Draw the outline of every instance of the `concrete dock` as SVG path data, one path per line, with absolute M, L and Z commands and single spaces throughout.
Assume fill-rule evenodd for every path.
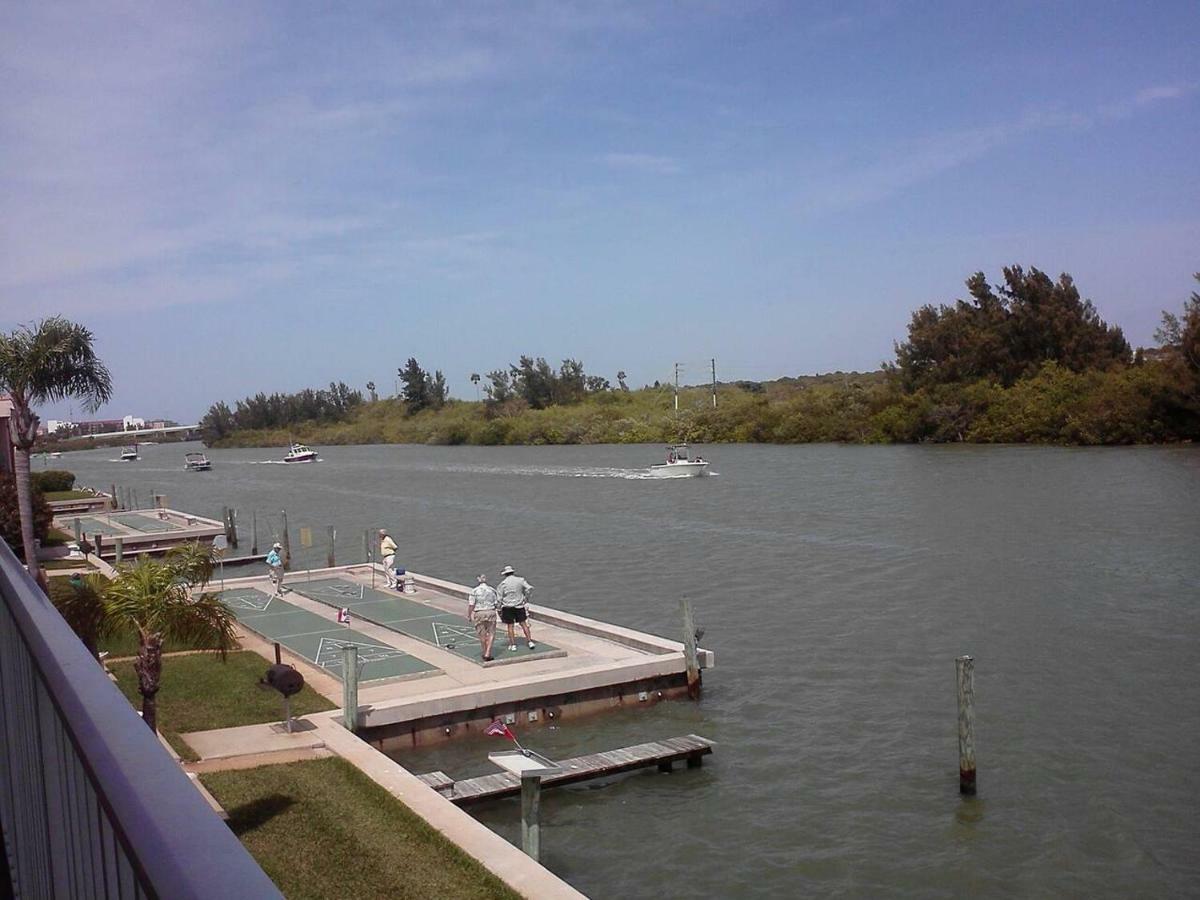
M 123 557 L 145 553 L 163 553 L 177 545 L 194 541 L 211 544 L 215 537 L 224 533 L 224 527 L 221 522 L 168 508 L 151 508 L 134 510 L 57 514 L 53 521 L 54 526 L 69 534 L 80 537 L 94 545 L 99 534 L 100 555 L 109 561 L 116 558 L 119 540 Z
M 337 628 L 346 632 L 346 643 L 369 644 L 371 657 L 379 663 L 366 662 L 360 674 L 358 736 L 381 749 L 409 747 L 447 740 L 481 730 L 497 718 L 520 724 L 559 720 L 608 708 L 649 705 L 664 699 L 686 696 L 686 674 L 682 643 L 537 604 L 529 605 L 536 648 L 531 652 L 521 639 L 517 653 L 510 653 L 500 625 L 494 655 L 513 657 L 502 665 L 487 665 L 463 649 L 469 645 L 465 626 L 455 646 L 438 646 L 434 638 L 417 636 L 409 625 L 387 626 L 379 609 L 387 599 L 375 601 L 375 622 L 353 617 L 350 626 L 337 625 L 337 608 L 322 589 L 333 581 L 362 587 L 364 596 L 372 589 L 372 568 L 366 564 L 288 574 L 282 621 L 294 619 L 298 610 L 312 617 L 295 640 L 275 637 L 275 619 L 263 620 L 261 610 L 253 610 L 240 622 L 244 646 L 272 659 L 274 640 L 280 640 L 285 660 L 298 667 L 312 687 L 336 704 L 343 702 Z M 468 587 L 410 572 L 416 592 L 394 595 L 397 608 L 419 604 L 442 629 L 453 629 L 455 617 L 464 626 Z M 273 591 L 266 576 L 215 581 L 210 587 L 243 597 L 248 588 L 265 597 Z M 216 732 L 185 737 L 202 757 L 215 751 Z M 715 662 L 711 651 L 699 650 L 701 666 L 710 669 Z M 309 635 L 319 630 L 328 645 L 315 649 Z M 375 594 L 383 585 L 382 571 L 374 570 Z M 412 666 L 388 660 L 411 658 Z

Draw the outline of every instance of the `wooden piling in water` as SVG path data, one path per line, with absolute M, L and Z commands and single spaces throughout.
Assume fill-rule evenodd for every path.
M 237 511 L 235 508 L 231 508 L 229 515 L 229 543 L 232 548 L 238 549 Z
M 958 709 L 958 737 L 959 747 L 960 793 L 966 795 L 975 795 L 977 791 L 976 778 L 976 764 L 974 734 L 974 712 L 973 657 L 966 655 L 956 658 L 956 674 Z
M 114 482 L 110 486 L 109 506 L 114 510 L 119 509 L 117 494 L 117 489 Z
M 256 510 L 252 510 L 252 539 L 251 554 L 257 556 L 259 552 L 258 545 L 257 522 Z
M 535 862 L 539 861 L 540 849 L 540 810 L 541 778 L 537 775 L 526 774 L 521 777 L 521 818 L 522 848 Z
M 290 570 L 291 557 L 290 550 L 290 539 L 288 529 L 288 524 L 286 510 L 281 510 L 282 528 L 282 533 L 281 540 L 283 552 L 283 566 L 285 571 Z
M 694 621 L 690 603 L 686 598 L 680 598 L 680 610 L 682 619 L 684 652 L 687 676 L 687 684 L 688 696 L 692 699 L 699 699 L 701 686 L 701 677 L 699 665 Z
M 327 567 L 332 568 L 336 565 L 336 556 L 335 549 L 336 531 L 333 525 L 327 526 L 328 545 L 327 562 Z

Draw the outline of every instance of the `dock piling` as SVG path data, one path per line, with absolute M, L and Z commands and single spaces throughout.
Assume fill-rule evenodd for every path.
M 97 559 L 101 559 L 102 541 L 102 535 L 99 531 L 93 534 L 93 543 Z
M 282 664 L 281 655 L 281 644 L 278 642 L 274 642 L 274 646 L 275 664 Z
M 358 674 L 357 645 L 347 643 L 343 648 L 343 707 L 344 723 L 347 730 L 354 732 L 358 726 L 358 691 L 357 678 Z
M 115 558 L 115 564 L 120 565 L 123 561 L 123 539 L 118 536 L 113 538 Z
M 327 567 L 332 568 L 336 565 L 335 543 L 336 539 L 336 531 L 333 525 L 327 526 L 328 544 Z
M 115 483 L 111 483 L 110 486 L 110 491 L 109 504 L 113 510 L 117 510 L 118 506 L 117 491 Z
M 699 666 L 695 628 L 691 605 L 687 598 L 680 598 L 680 610 L 682 619 L 684 652 L 686 667 L 688 696 L 692 699 L 699 699 L 701 686 L 701 676 Z
M 540 811 L 541 777 L 535 774 L 524 774 L 521 779 L 521 827 L 523 851 L 535 861 L 539 861 L 540 847 Z
M 229 514 L 229 544 L 236 550 L 238 546 L 237 511 L 235 508 L 231 508 Z
M 291 557 L 290 548 L 290 536 L 289 538 L 287 515 L 286 510 L 281 510 L 282 528 L 282 533 L 281 540 L 283 552 L 283 566 L 285 571 L 290 570 Z
M 956 658 L 956 672 L 958 711 L 958 730 L 960 781 L 960 793 L 964 795 L 975 795 L 977 790 L 976 783 L 976 767 L 974 733 L 974 712 L 973 657 L 966 655 Z
M 258 544 L 257 523 L 257 519 L 256 510 L 252 510 L 252 539 L 251 554 L 255 556 L 259 554 Z
M 77 544 L 81 543 L 82 537 L 81 521 L 79 517 L 75 517 L 73 521 L 73 527 L 75 540 Z

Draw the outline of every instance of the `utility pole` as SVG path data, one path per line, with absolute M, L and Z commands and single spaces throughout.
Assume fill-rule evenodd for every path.
M 715 365 L 715 358 L 712 358 L 712 398 L 713 408 L 717 409 L 717 389 Z
M 678 413 L 679 405 L 679 369 L 680 365 L 677 361 L 674 365 L 674 409 L 676 413 Z

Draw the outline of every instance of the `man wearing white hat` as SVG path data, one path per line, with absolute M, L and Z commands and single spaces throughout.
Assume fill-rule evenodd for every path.
M 378 535 L 380 542 L 380 555 L 385 571 L 387 587 L 391 589 L 396 589 L 398 584 L 395 563 L 397 545 L 386 529 L 379 529 Z
M 527 602 L 533 588 L 524 578 L 516 574 L 512 566 L 507 564 L 501 572 L 503 577 L 497 588 L 500 602 L 500 619 L 506 624 L 510 643 L 509 651 L 517 651 L 514 626 L 520 623 L 530 650 L 535 648 L 528 619 Z
M 283 585 L 284 567 L 282 558 L 280 554 L 282 546 L 279 542 L 275 542 L 266 557 L 265 561 L 269 568 L 270 578 L 274 586 L 274 592 L 273 596 L 281 596 L 283 592 Z

